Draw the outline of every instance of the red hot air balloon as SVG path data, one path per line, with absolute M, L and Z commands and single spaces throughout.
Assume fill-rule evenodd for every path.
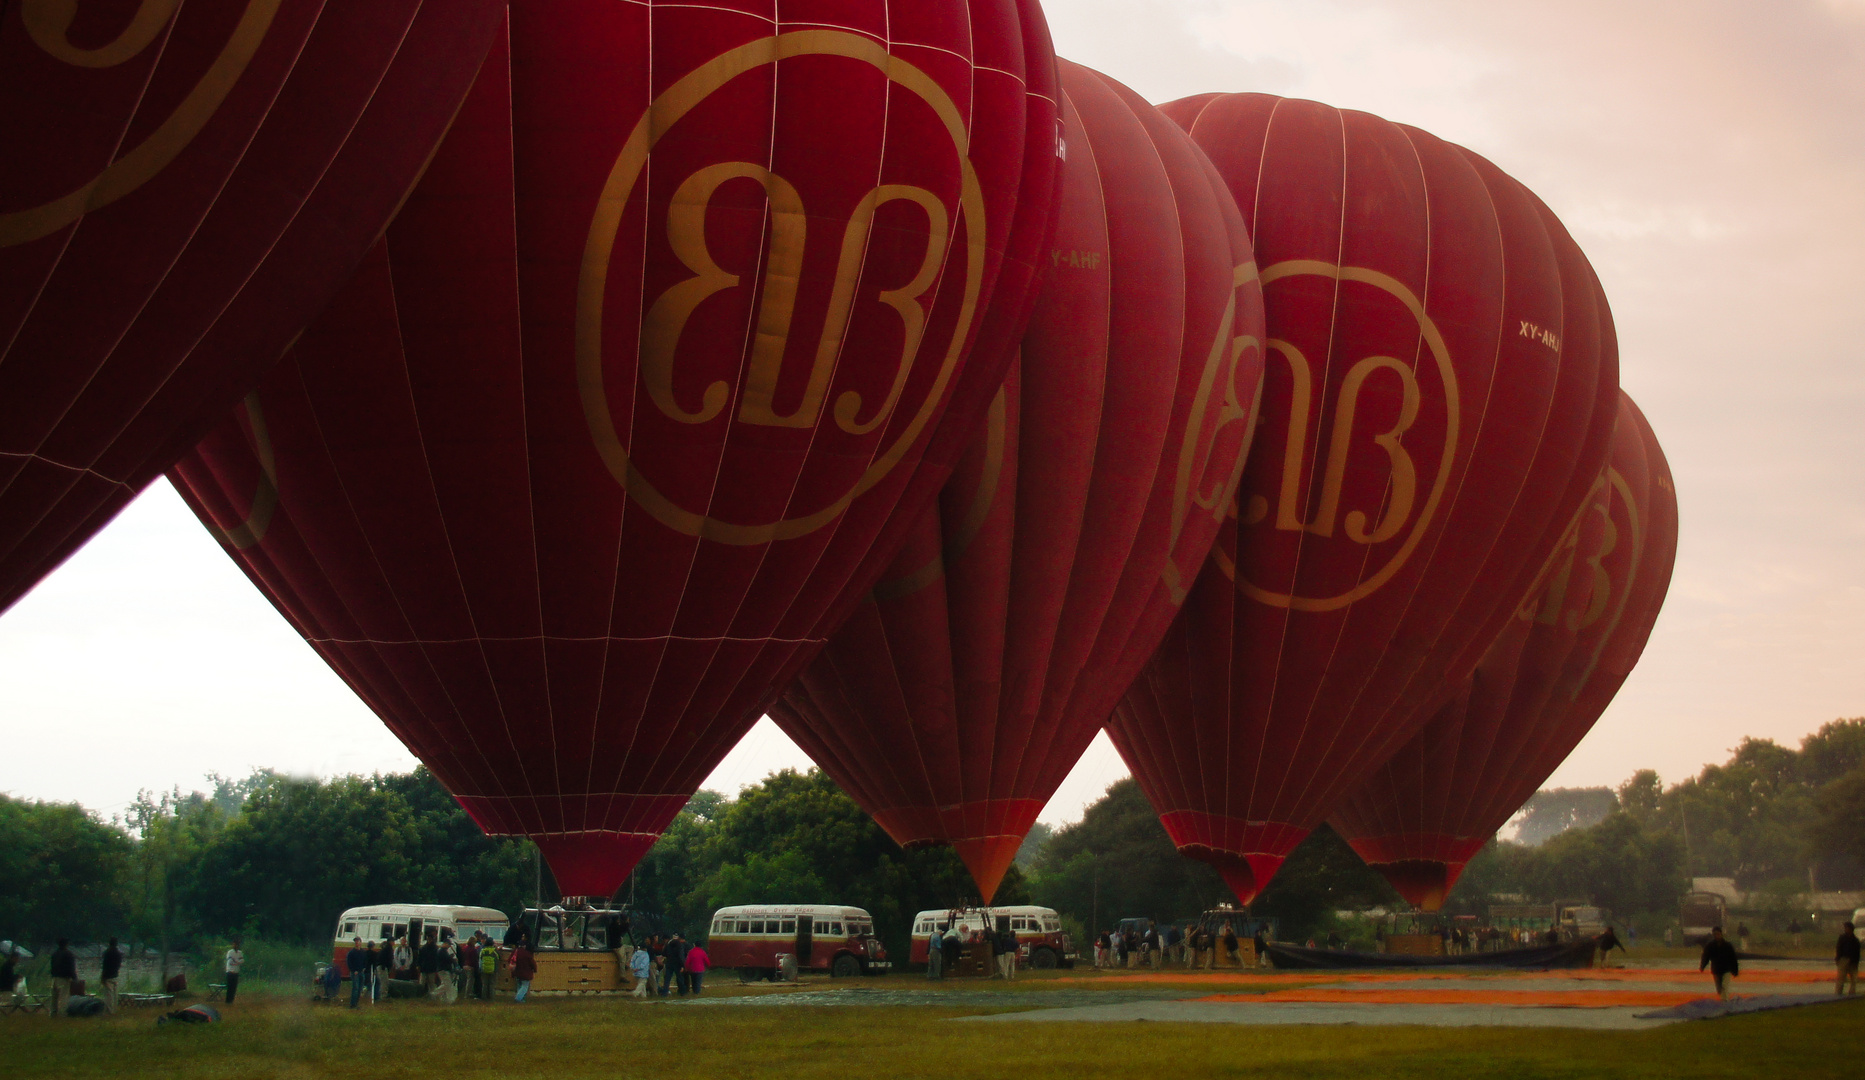
M 922 458 L 944 409 L 977 416 L 1003 381 L 1014 326 L 980 321 L 988 302 L 1023 311 L 1034 265 L 1014 266 L 1005 252 L 1037 254 L 1049 224 L 1057 163 L 1053 56 L 1035 3 L 823 0 L 766 5 L 520 1 L 428 172 L 358 276 L 235 417 L 170 474 L 252 578 L 487 831 L 536 839 L 566 895 L 610 895 L 714 766 L 821 644 L 814 630 L 846 595 L 872 586 L 858 571 L 909 486 L 934 493 L 950 469 Z
M 1261 418 L 1232 524 L 1227 524 L 1176 625 L 1107 727 L 1181 851 L 1213 863 L 1247 903 L 1296 844 L 1423 723 L 1408 702 L 1469 672 L 1455 668 L 1473 634 L 1494 633 L 1579 505 L 1604 459 L 1618 377 L 1602 301 L 1589 267 L 1554 219 L 1525 189 L 1478 156 L 1409 127 L 1308 102 L 1241 93 L 1190 99 L 1162 107 L 1207 151 L 1250 225 L 1264 284 L 1268 346 Z
M 1186 135 L 1129 89 L 1093 71 L 1063 61 L 1067 166 L 1048 280 L 1011 377 L 991 410 L 989 424 L 885 578 L 772 710 L 777 722 L 904 846 L 953 843 L 987 899 L 993 895 L 1025 834 L 1156 644 L 1204 560 L 1242 468 L 1262 365 L 1262 307 L 1248 235 L 1221 181 Z
M 1668 588 L 1677 542 L 1677 506 L 1668 467 L 1646 420 L 1623 394 L 1609 464 L 1596 482 L 1589 502 L 1546 568 L 1543 580 L 1453 699 L 1433 713 L 1424 730 L 1348 798 L 1330 820 L 1338 832 L 1413 905 L 1437 911 L 1465 865 L 1575 748 L 1622 685 L 1646 644 Z
M 504 14 L 500 0 L 373 0 L 367 3 L 279 0 L 183 4 L 178 0 L 17 0 L 0 9 L 0 294 L 0 611 L 11 605 L 217 424 L 345 281 L 405 195 L 457 109 Z

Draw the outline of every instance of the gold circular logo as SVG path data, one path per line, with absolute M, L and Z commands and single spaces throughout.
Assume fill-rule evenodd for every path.
M 1268 351 L 1288 364 L 1292 379 L 1288 433 L 1283 450 L 1278 498 L 1273 508 L 1265 494 L 1240 491 L 1231 508 L 1240 529 L 1263 522 L 1279 530 L 1333 538 L 1338 530 L 1352 542 L 1370 547 L 1406 534 L 1400 547 L 1385 563 L 1349 590 L 1333 596 L 1305 597 L 1263 588 L 1239 575 L 1233 556 L 1220 542 L 1212 554 L 1220 569 L 1245 596 L 1271 606 L 1314 612 L 1339 610 L 1378 590 L 1401 569 L 1416 549 L 1439 508 L 1457 455 L 1460 421 L 1458 383 L 1446 343 L 1418 297 L 1399 280 L 1378 271 L 1311 260 L 1287 260 L 1262 271 L 1264 290 L 1283 278 L 1309 275 L 1369 285 L 1391 295 L 1410 313 L 1436 364 L 1446 413 L 1444 451 L 1424 503 L 1415 509 L 1418 473 L 1401 437 L 1417 418 L 1423 397 L 1413 368 L 1393 356 L 1369 356 L 1355 363 L 1342 380 L 1325 461 L 1317 459 L 1315 477 L 1323 486 L 1314 520 L 1305 522 L 1301 480 L 1308 451 L 1309 412 L 1315 393 L 1312 369 L 1297 345 L 1272 338 Z M 1392 473 L 1390 496 L 1381 521 L 1371 523 L 1363 510 L 1351 510 L 1341 518 L 1339 500 L 1352 441 L 1357 400 L 1368 379 L 1383 372 L 1399 378 L 1404 392 L 1400 416 L 1392 429 L 1374 437 L 1374 444 L 1386 454 Z
M 965 117 L 938 82 L 873 39 L 841 31 L 809 29 L 762 38 L 725 52 L 676 81 L 648 107 L 622 148 L 597 203 L 584 252 L 577 296 L 576 357 L 579 390 L 591 436 L 610 473 L 629 495 L 661 523 L 681 533 L 735 545 L 751 545 L 805 536 L 839 517 L 856 497 L 873 487 L 898 465 L 932 420 L 968 342 L 984 278 L 986 223 L 983 193 L 970 159 Z M 966 231 L 966 280 L 956 327 L 932 386 L 902 433 L 875 458 L 853 487 L 828 505 L 809 514 L 760 524 L 731 523 L 678 506 L 637 469 L 609 411 L 603 360 L 603 309 L 613 248 L 628 201 L 656 143 L 697 106 L 734 79 L 758 68 L 802 56 L 836 56 L 868 63 L 934 110 L 952 143 L 961 169 L 960 208 Z M 929 219 L 928 249 L 918 273 L 908 285 L 879 294 L 899 315 L 907 334 L 891 392 L 864 421 L 860 395 L 845 392 L 833 403 L 833 422 L 844 432 L 861 435 L 881 427 L 898 403 L 926 327 L 919 297 L 937 281 L 950 233 L 946 207 L 927 190 L 904 185 L 878 185 L 857 208 L 844 236 L 830 310 L 802 406 L 789 415 L 776 413 L 773 398 L 797 282 L 792 272 L 801 267 L 802 198 L 787 180 L 752 162 L 724 162 L 701 170 L 683 182 L 669 209 L 668 232 L 676 255 L 694 275 L 657 298 L 643 321 L 636 366 L 642 389 L 663 414 L 681 423 L 709 423 L 725 410 L 732 388 L 720 381 L 707 386 L 698 409 L 689 409 L 673 398 L 671 372 L 681 330 L 700 301 L 740 280 L 716 265 L 705 246 L 704 212 L 714 190 L 730 179 L 750 179 L 762 184 L 774 210 L 769 265 L 741 402 L 733 422 L 811 429 L 820 421 L 876 208 L 892 200 L 917 204 Z
M 250 0 L 223 49 L 182 102 L 145 140 L 120 156 L 89 181 L 61 197 L 35 207 L 0 213 L 0 249 L 45 237 L 136 190 L 170 165 L 203 129 L 237 83 L 268 32 L 282 0 Z M 71 46 L 67 34 L 77 12 L 78 0 L 21 0 L 20 16 L 31 39 L 50 55 L 75 67 L 104 68 L 124 63 L 146 50 L 173 18 L 181 0 L 143 0 L 118 39 L 92 50 Z

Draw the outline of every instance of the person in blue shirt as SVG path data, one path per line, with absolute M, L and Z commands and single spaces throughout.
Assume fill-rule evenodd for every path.
M 652 957 L 648 948 L 636 948 L 632 953 L 630 961 L 631 973 L 635 981 L 631 996 L 635 997 L 646 998 L 651 984 Z

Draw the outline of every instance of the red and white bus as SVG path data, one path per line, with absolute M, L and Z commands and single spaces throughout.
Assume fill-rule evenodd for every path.
M 344 958 L 356 937 L 361 937 L 365 946 L 372 942 L 388 949 L 397 938 L 407 938 L 410 950 L 419 948 L 427 928 L 434 927 L 452 930 L 455 941 L 463 941 L 482 930 L 495 942 L 500 941 L 510 924 L 506 914 L 496 909 L 469 906 L 400 904 L 358 907 L 345 910 L 338 920 L 332 957 L 343 978 L 350 977 Z
M 955 924 L 966 943 L 982 940 L 984 934 L 1007 928 L 1016 934 L 1019 944 L 1019 966 L 1046 969 L 1072 965 L 1075 955 L 1072 944 L 1062 929 L 1058 913 L 1050 908 L 1026 905 L 929 911 L 921 911 L 915 918 L 912 930 L 910 960 L 914 964 L 927 964 L 929 936 L 950 924 Z
M 861 908 L 820 905 L 748 905 L 720 908 L 714 915 L 706 947 L 713 966 L 738 969 L 741 977 L 772 978 L 780 967 L 779 953 L 794 955 L 799 970 L 825 971 L 836 977 L 884 974 L 891 966 L 881 942 L 874 936 L 872 916 Z

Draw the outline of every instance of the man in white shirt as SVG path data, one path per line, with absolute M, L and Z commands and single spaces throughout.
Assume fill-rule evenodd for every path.
M 244 958 L 242 948 L 242 938 L 235 935 L 225 957 L 225 1002 L 230 1005 L 235 1000 Z

